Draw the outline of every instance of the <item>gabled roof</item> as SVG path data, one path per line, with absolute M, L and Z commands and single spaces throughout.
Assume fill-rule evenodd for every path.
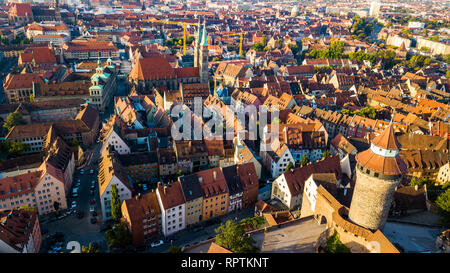
M 190 175 L 186 175 L 179 177 L 179 181 L 180 181 L 184 197 L 186 201 L 186 202 L 194 200 L 202 197 L 202 189 L 201 189 L 198 177 L 195 173 Z
M 162 210 L 167 210 L 167 209 L 181 205 L 185 203 L 185 201 L 181 184 L 179 181 L 173 183 L 169 183 L 163 186 L 159 182 L 157 186 L 157 192 L 158 190 L 160 196 L 161 202 L 163 205 Z
M 168 79 L 172 79 L 176 78 L 176 74 L 174 70 L 166 58 L 158 57 L 148 58 L 139 59 L 136 63 L 129 75 L 133 80 L 147 80 Z
M 288 171 L 284 173 L 285 179 L 292 197 L 302 193 L 304 188 L 305 181 L 313 174 L 318 173 L 334 173 L 339 181 L 342 177 L 342 173 L 339 156 L 331 156 L 333 157 L 328 157 L 320 161 L 315 162 L 302 167 L 296 168 L 293 170 Z

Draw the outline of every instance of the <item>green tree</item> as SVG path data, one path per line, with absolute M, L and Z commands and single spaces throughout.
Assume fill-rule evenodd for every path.
M 23 118 L 21 114 L 19 112 L 15 111 L 15 112 L 9 114 L 6 119 L 3 125 L 3 127 L 9 130 L 13 127 L 17 125 L 21 125 L 26 124 L 26 122 Z
M 264 223 L 265 222 L 264 217 L 254 216 L 256 217 L 251 217 L 243 219 L 240 222 L 241 225 L 243 225 L 245 230 L 254 230 L 260 228 Z
M 447 69 L 446 74 L 446 78 L 449 79 L 450 79 L 450 69 Z
M 288 45 L 288 48 L 290 48 L 294 56 L 296 57 L 299 51 L 299 47 L 295 44 L 292 44 L 292 43 Z
M 293 169 L 294 166 L 292 162 L 290 161 L 287 166 L 285 170 L 285 172 L 290 171 L 292 169 Z
M 413 177 L 410 182 L 410 186 L 417 186 L 421 187 L 426 186 L 428 199 L 432 202 L 435 202 L 439 195 L 444 191 L 442 186 L 440 185 L 436 185 L 435 181 L 422 177 L 420 178 Z
M 18 155 L 29 149 L 30 145 L 29 144 L 25 144 L 20 142 L 16 142 L 12 141 L 13 142 L 7 142 L 8 152 L 8 156 L 13 157 Z
M 352 35 L 352 37 L 363 40 L 367 40 L 371 34 L 373 30 L 373 26 L 371 22 L 366 18 L 362 18 L 358 16 L 357 16 L 353 18 L 353 23 L 350 29 L 350 31 Z
M 217 56 L 213 58 L 212 61 L 215 62 L 220 61 L 220 57 L 217 57 Z
M 183 171 L 182 170 L 178 170 L 175 174 L 175 180 L 176 180 L 181 176 L 183 175 Z
M 357 115 L 368 118 L 372 119 L 376 119 L 377 115 L 377 112 L 375 108 L 371 107 L 365 107 L 354 113 Z
M 267 38 L 265 34 L 263 34 L 262 37 L 262 42 L 263 46 L 266 46 L 267 44 Z
M 84 246 L 84 244 L 81 249 L 81 253 L 98 253 L 100 252 L 97 246 L 95 246 L 91 243 L 90 242 L 88 246 Z
M 306 165 L 310 162 L 307 156 L 305 155 L 307 154 L 303 154 L 303 155 L 300 161 L 300 166 L 302 166 L 302 167 Z
M 80 146 L 80 143 L 76 140 L 73 141 L 69 144 L 70 146 L 75 147 Z
M 259 252 L 259 248 L 254 245 L 255 243 L 254 239 L 249 236 L 245 233 L 244 225 L 238 224 L 231 220 L 228 220 L 225 224 L 221 224 L 219 227 L 215 229 L 216 235 L 215 243 L 233 252 L 238 253 L 255 253 Z
M 416 185 L 420 187 L 424 186 L 426 184 L 430 184 L 428 179 L 421 177 L 422 178 L 413 177 L 410 182 L 410 186 L 416 186 Z
M 251 50 L 252 49 L 258 52 L 264 51 L 264 47 L 265 47 L 263 43 L 259 42 L 255 43 L 251 46 Z
M 323 154 L 323 158 L 330 157 L 331 156 L 330 151 L 331 150 L 326 149 L 328 150 L 325 150 Z
M 415 71 L 419 70 L 421 68 L 428 66 L 431 62 L 431 58 L 421 55 L 414 55 L 416 56 L 412 56 L 411 59 L 408 60 L 406 64 L 407 64 L 408 68 L 409 68 Z
M 113 228 L 107 231 L 106 231 L 104 236 L 107 242 L 108 246 L 109 249 L 118 248 L 122 249 L 131 244 L 132 238 L 131 234 L 124 223 L 120 223 L 113 226 Z
M 447 64 L 450 64 L 450 54 L 446 54 L 448 55 L 445 55 L 444 60 Z
M 351 111 L 347 109 L 342 109 L 341 112 L 342 114 L 347 115 L 354 115 L 354 112 Z
M 172 246 L 168 249 L 167 253 L 182 253 L 181 248 L 182 247 L 176 246 Z
M 395 58 L 396 54 L 393 50 L 384 50 L 377 53 L 376 56 L 382 60 L 385 69 L 392 69 L 392 68 L 397 62 Z
M 446 223 L 450 223 L 450 187 L 447 187 L 447 190 L 439 195 L 437 199 L 436 200 L 436 204 L 438 208 L 439 213 L 444 217 Z
M 334 59 L 341 58 L 343 57 L 343 53 L 345 44 L 343 41 L 336 40 L 332 42 L 331 41 L 329 52 L 329 57 Z
M 119 222 L 122 217 L 121 208 L 121 203 L 118 194 L 118 190 L 116 184 L 112 184 L 111 189 L 111 214 L 113 218 L 116 222 Z
M 340 240 L 339 235 L 336 230 L 335 230 L 333 235 L 329 237 L 329 238 L 327 241 L 327 247 L 326 251 L 329 253 L 349 253 L 351 252 L 349 248 L 344 245 Z

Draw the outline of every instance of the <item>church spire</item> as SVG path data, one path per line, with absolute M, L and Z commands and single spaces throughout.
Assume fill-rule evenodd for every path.
M 202 35 L 201 32 L 201 26 L 200 19 L 199 17 L 198 25 L 198 29 L 197 34 L 198 32 L 197 39 L 197 44 L 200 44 L 201 42 Z
M 207 34 L 206 29 L 206 19 L 203 23 L 203 28 L 202 35 L 201 46 L 208 46 Z

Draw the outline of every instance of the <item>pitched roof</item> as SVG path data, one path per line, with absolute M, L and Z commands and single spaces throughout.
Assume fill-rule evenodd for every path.
M 198 177 L 195 173 L 190 175 L 186 175 L 179 177 L 179 181 L 180 181 L 184 197 L 186 201 L 186 202 L 194 200 L 202 197 L 202 189 L 201 189 Z
M 167 210 L 167 209 L 181 205 L 185 203 L 185 201 L 181 184 L 178 180 L 177 182 L 169 183 L 163 186 L 159 182 L 157 186 L 157 191 L 158 191 L 163 205 L 162 209 Z
M 157 215 L 160 214 L 160 209 L 156 194 L 157 193 L 153 191 L 133 198 L 127 199 L 123 201 L 127 208 L 128 214 L 132 223 L 134 222 L 138 224 L 142 224 L 142 219 L 147 218 L 146 212 L 149 211 L 149 212 L 153 210 L 153 215 Z
M 171 79 L 176 77 L 176 73 L 170 64 L 165 58 L 159 57 L 152 58 L 142 58 L 137 61 L 129 75 L 131 79 L 136 80 L 146 80 L 167 79 Z
M 198 172 L 196 174 L 199 178 L 199 180 L 203 195 L 204 198 L 208 198 L 215 195 L 224 193 L 228 191 L 226 182 L 225 177 L 222 171 L 219 167 L 214 168 Z
M 331 156 L 333 157 L 328 157 L 320 161 L 315 162 L 302 167 L 296 168 L 293 170 L 288 171 L 284 173 L 285 179 L 288 186 L 290 192 L 292 196 L 295 196 L 302 193 L 304 188 L 304 183 L 312 174 L 317 173 L 334 173 L 339 181 L 342 177 L 342 173 L 339 156 Z

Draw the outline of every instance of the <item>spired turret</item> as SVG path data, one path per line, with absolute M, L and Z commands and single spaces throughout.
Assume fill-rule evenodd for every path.
M 208 63 L 209 53 L 207 34 L 206 27 L 206 23 L 204 20 L 202 34 L 202 38 L 199 47 L 199 66 L 200 82 L 203 83 L 208 83 L 209 73 Z
M 200 64 L 199 58 L 199 54 L 200 44 L 202 36 L 201 26 L 200 21 L 200 19 L 199 18 L 197 29 L 197 34 L 194 45 L 194 67 L 199 67 L 199 62 Z
M 349 219 L 356 224 L 372 230 L 382 229 L 386 221 L 395 191 L 402 178 L 403 174 L 407 171 L 407 167 L 399 155 L 400 146 L 395 137 L 392 122 L 380 135 L 374 138 L 369 149 L 356 155 L 356 182 L 349 213 Z

